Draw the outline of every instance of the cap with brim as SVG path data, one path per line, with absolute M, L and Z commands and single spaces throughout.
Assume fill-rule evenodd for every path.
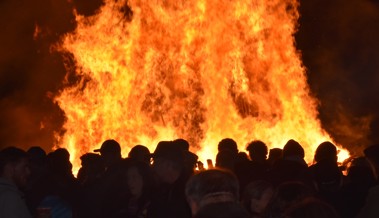
M 99 149 L 95 149 L 94 152 L 106 153 L 110 152 L 115 153 L 121 153 L 121 149 L 120 144 L 116 141 L 112 139 L 104 141 Z
M 159 142 L 152 156 L 154 159 L 159 158 L 163 158 L 167 160 L 169 160 L 176 163 L 177 164 L 183 165 L 184 161 L 184 155 L 182 149 L 174 143 L 173 143 L 170 141 L 162 141 L 160 142 Z

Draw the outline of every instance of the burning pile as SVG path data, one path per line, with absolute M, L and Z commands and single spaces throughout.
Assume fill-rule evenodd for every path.
M 72 54 L 76 62 L 76 73 L 81 76 L 81 82 L 63 90 L 56 100 L 67 116 L 65 126 L 66 132 L 59 140 L 59 146 L 66 147 L 72 155 L 74 166 L 78 167 L 79 156 L 96 148 L 106 139 L 113 138 L 119 141 L 125 155 L 135 144 L 145 144 L 153 150 L 159 140 L 171 140 L 179 137 L 187 139 L 191 145 L 191 150 L 197 153 L 201 159 L 214 158 L 217 151 L 217 144 L 222 138 L 229 137 L 235 139 L 243 151 L 248 142 L 254 139 L 265 141 L 270 147 L 281 147 L 291 138 L 300 142 L 306 150 L 307 160 L 311 161 L 315 149 L 320 142 L 331 139 L 321 127 L 317 117 L 317 101 L 310 96 L 304 69 L 300 60 L 300 56 L 294 45 L 294 34 L 298 17 L 298 2 L 294 0 L 238 0 L 230 1 L 208 0 L 151 0 L 147 1 L 135 0 L 105 0 L 105 4 L 96 15 L 90 17 L 76 16 L 78 29 L 65 37 L 61 46 L 62 51 Z

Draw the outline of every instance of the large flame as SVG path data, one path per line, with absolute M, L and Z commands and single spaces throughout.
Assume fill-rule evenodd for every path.
M 65 89 L 56 100 L 67 116 L 65 126 L 66 132 L 59 140 L 59 146 L 66 147 L 71 153 L 76 171 L 80 164 L 78 160 L 81 155 L 99 147 L 104 140 L 111 138 L 118 140 L 122 146 L 124 156 L 135 144 L 145 144 L 153 151 L 159 140 L 171 140 L 179 137 L 187 139 L 191 145 L 191 150 L 197 153 L 202 160 L 215 157 L 217 150 L 217 143 L 223 138 L 229 137 L 236 140 L 241 150 L 245 150 L 246 143 L 254 139 L 260 139 L 267 143 L 269 147 L 281 147 L 290 139 L 295 139 L 305 147 L 307 160 L 311 162 L 316 147 L 320 142 L 332 139 L 321 127 L 317 117 L 317 101 L 311 97 L 306 80 L 305 70 L 300 60 L 300 56 L 294 45 L 294 35 L 299 15 L 297 9 L 299 3 L 295 0 L 147 0 L 105 0 L 105 4 L 96 15 L 90 17 L 76 16 L 78 29 L 65 37 L 61 48 L 75 57 L 77 67 L 76 71 L 82 78 L 81 82 L 76 86 Z M 128 7 L 132 9 L 132 16 L 126 12 Z

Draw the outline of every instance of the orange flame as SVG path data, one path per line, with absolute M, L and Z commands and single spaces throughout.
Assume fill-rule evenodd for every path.
M 197 153 L 202 160 L 215 157 L 217 150 L 217 143 L 223 138 L 229 137 L 236 140 L 241 150 L 245 150 L 246 143 L 254 139 L 264 140 L 270 147 L 281 147 L 290 139 L 295 139 L 303 145 L 306 151 L 306 160 L 311 162 L 316 147 L 320 142 L 332 139 L 321 127 L 317 117 L 317 101 L 310 96 L 304 68 L 300 60 L 300 56 L 294 45 L 294 34 L 298 17 L 298 2 L 294 0 L 238 0 L 230 1 L 208 0 L 128 0 L 105 0 L 105 4 L 96 15 L 90 17 L 76 16 L 78 29 L 64 37 L 61 49 L 72 54 L 76 61 L 77 67 L 76 72 L 83 78 L 77 86 L 64 89 L 56 99 L 68 118 L 64 126 L 67 131 L 59 140 L 59 146 L 65 147 L 71 152 L 75 170 L 79 169 L 79 156 L 98 147 L 105 140 L 111 138 L 118 140 L 122 146 L 124 157 L 134 144 L 145 144 L 153 151 L 159 140 L 171 140 L 179 137 L 187 139 L 191 145 L 191 150 Z M 125 10 L 127 4 L 133 13 L 131 21 Z

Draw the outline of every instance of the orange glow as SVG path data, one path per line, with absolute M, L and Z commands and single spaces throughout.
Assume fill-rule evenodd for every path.
M 281 147 L 290 139 L 295 139 L 303 145 L 306 151 L 306 160 L 311 163 L 316 146 L 326 140 L 333 140 L 321 127 L 317 115 L 317 101 L 311 97 L 300 55 L 294 45 L 294 35 L 299 15 L 297 10 L 298 2 L 294 0 L 237 0 L 231 1 L 209 0 L 128 0 L 105 0 L 105 4 L 96 16 L 88 17 L 76 16 L 78 26 L 74 32 L 65 36 L 60 49 L 73 55 L 77 65 L 76 73 L 82 76 L 81 82 L 62 91 L 56 100 L 67 116 L 65 125 L 66 133 L 60 138 L 58 146 L 67 148 L 71 153 L 75 171 L 80 167 L 79 156 L 99 147 L 104 140 L 112 138 L 120 142 L 124 157 L 135 144 L 145 144 L 152 152 L 159 140 L 172 140 L 179 137 L 187 139 L 191 145 L 191 150 L 197 153 L 204 163 L 207 158 L 214 159 L 217 152 L 217 144 L 223 138 L 229 137 L 236 140 L 240 150 L 245 151 L 246 144 L 255 139 L 259 139 L 267 143 L 268 147 Z M 132 9 L 133 15 L 130 21 L 124 13 L 126 3 Z

